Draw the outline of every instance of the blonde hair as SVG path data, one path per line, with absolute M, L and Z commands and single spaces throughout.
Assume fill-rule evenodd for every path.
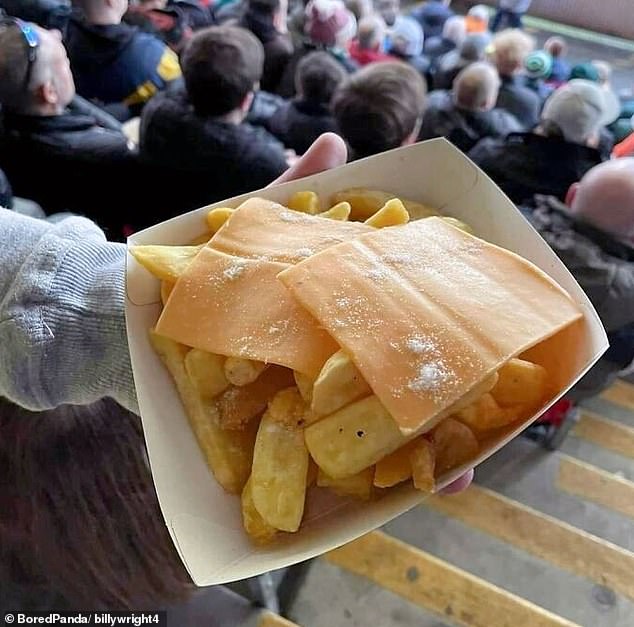
M 523 66 L 525 58 L 535 47 L 535 39 L 518 29 L 509 29 L 497 34 L 493 39 L 493 61 L 501 75 L 511 75 L 518 71 Z

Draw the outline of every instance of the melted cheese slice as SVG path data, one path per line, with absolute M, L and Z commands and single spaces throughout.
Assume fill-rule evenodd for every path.
M 554 334 L 582 316 L 578 307 L 561 287 L 534 265 L 513 253 L 465 233 L 438 218 L 431 218 L 400 227 L 379 230 L 333 248 L 284 271 L 279 278 L 347 352 L 404 434 L 424 431 L 437 415 L 512 357 Z
M 189 346 L 228 356 L 237 356 L 285 366 L 314 378 L 327 359 L 338 349 L 337 345 L 310 314 L 295 301 L 291 294 L 276 277 L 288 264 L 268 261 L 241 259 L 205 247 L 178 280 L 156 325 L 157 333 Z
M 252 259 L 266 259 L 272 261 L 295 264 L 327 248 L 371 231 L 372 227 L 359 223 L 331 220 L 290 210 L 276 203 L 259 198 L 251 198 L 240 205 L 218 232 L 214 235 L 209 245 L 216 250 L 232 255 Z

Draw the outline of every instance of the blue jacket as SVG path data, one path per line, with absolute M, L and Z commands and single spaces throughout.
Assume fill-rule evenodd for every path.
M 174 52 L 156 37 L 123 23 L 116 25 L 91 25 L 74 18 L 69 25 L 66 41 L 66 45 L 78 93 L 85 98 L 104 105 L 120 103 L 133 108 L 140 107 L 167 84 L 181 75 L 178 59 Z

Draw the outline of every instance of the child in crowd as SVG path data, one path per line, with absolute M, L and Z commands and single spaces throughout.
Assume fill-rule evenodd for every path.
M 297 67 L 296 76 L 296 88 L 297 96 L 280 107 L 268 122 L 268 129 L 289 148 L 293 149 L 299 155 L 303 154 L 317 137 L 326 131 L 335 131 L 336 125 L 330 109 L 331 100 L 338 86 L 346 78 L 346 73 L 340 64 L 324 51 L 315 51 L 302 58 Z
M 353 159 L 361 158 L 414 142 L 416 141 L 424 109 L 426 88 L 423 79 L 415 69 L 401 62 L 385 62 L 367 66 L 351 76 L 344 82 L 335 95 L 333 103 L 333 109 L 339 130 L 351 149 Z

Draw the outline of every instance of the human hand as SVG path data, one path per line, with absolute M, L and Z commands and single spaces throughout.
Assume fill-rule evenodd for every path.
M 302 157 L 271 185 L 275 185 L 288 182 L 344 165 L 347 160 L 347 149 L 345 143 L 338 135 L 331 133 L 325 133 L 316 140 Z M 441 494 L 454 494 L 467 488 L 473 480 L 474 470 L 469 470 L 462 476 L 442 490 Z

